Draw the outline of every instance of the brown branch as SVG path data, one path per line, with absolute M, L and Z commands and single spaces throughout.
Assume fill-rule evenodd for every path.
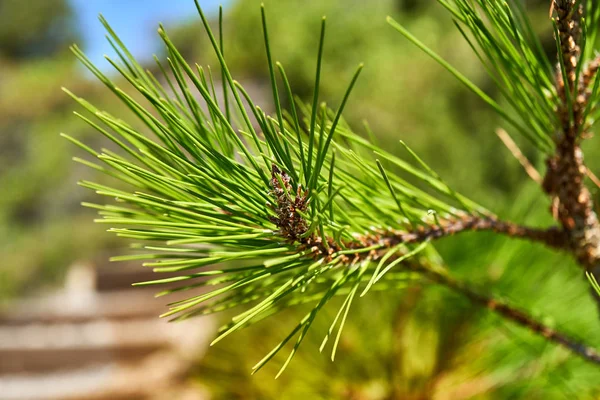
M 563 249 L 568 248 L 568 237 L 562 229 L 555 227 L 543 229 L 531 228 L 500 220 L 492 216 L 466 215 L 459 218 L 451 218 L 438 220 L 436 224 L 425 226 L 420 225 L 410 230 L 400 230 L 390 229 L 363 235 L 352 241 L 347 241 L 340 243 L 329 237 L 324 238 L 316 233 L 308 235 L 308 224 L 301 215 L 308 209 L 308 193 L 299 186 L 295 191 L 290 184 L 290 178 L 286 172 L 273 165 L 271 183 L 271 192 L 275 201 L 270 206 L 275 212 L 277 216 L 271 218 L 272 222 L 277 225 L 279 234 L 289 242 L 299 244 L 299 250 L 310 250 L 314 258 L 331 258 L 338 252 L 342 250 L 354 249 L 359 250 L 369 247 L 375 247 L 379 245 L 379 249 L 372 252 L 358 252 L 352 257 L 346 257 L 348 262 L 358 261 L 362 258 L 378 256 L 396 245 L 404 243 L 408 244 L 421 243 L 454 235 L 462 232 L 475 231 L 491 231 L 515 238 L 521 238 L 541 243 L 552 248 Z
M 475 304 L 483 307 L 543 337 L 547 340 L 563 347 L 571 351 L 586 360 L 595 364 L 600 364 L 600 354 L 596 349 L 589 347 L 565 334 L 543 324 L 532 317 L 525 312 L 506 303 L 488 296 L 480 294 L 463 283 L 456 280 L 444 273 L 424 266 L 416 266 L 415 269 L 429 279 L 467 298 Z
M 581 5 L 575 9 L 577 0 L 554 0 L 554 9 L 557 15 L 556 19 L 559 35 L 558 39 L 560 46 L 562 59 L 566 74 L 567 82 L 562 82 L 562 94 L 567 91 L 573 93 L 576 86 L 577 73 L 577 69 L 580 53 L 579 41 L 581 34 L 581 29 L 580 25 L 583 9 Z M 558 73 L 559 81 L 562 81 L 562 74 L 559 68 Z
M 557 15 L 556 20 L 559 33 L 557 39 L 560 43 L 561 55 L 566 70 L 567 84 L 563 81 L 561 70 L 557 67 L 557 91 L 561 100 L 557 110 L 561 123 L 561 130 L 558 134 L 555 154 L 547 160 L 547 170 L 543 185 L 544 190 L 554 198 L 553 203 L 557 205 L 555 215 L 569 236 L 569 248 L 582 266 L 600 277 L 600 223 L 594 208 L 590 193 L 583 181 L 587 173 L 580 144 L 581 138 L 586 137 L 585 112 L 589 98 L 585 95 L 600 66 L 598 60 L 591 63 L 584 69 L 581 79 L 577 80 L 576 72 L 580 61 L 580 50 L 579 41 L 581 30 L 580 23 L 583 9 L 581 5 L 576 8 L 577 0 L 554 0 L 554 6 Z
M 484 217 L 472 215 L 467 215 L 460 219 L 442 220 L 439 225 L 432 225 L 426 228 L 421 226 L 415 231 L 404 232 L 400 231 L 389 231 L 383 238 L 390 240 L 392 246 L 401 243 L 420 243 L 429 240 L 433 240 L 463 232 L 472 231 L 490 231 L 506 235 L 515 238 L 520 238 L 542 243 L 553 248 L 564 249 L 567 244 L 567 237 L 563 231 L 557 227 L 553 227 L 546 229 L 541 229 L 531 228 L 504 221 L 501 221 L 493 217 Z

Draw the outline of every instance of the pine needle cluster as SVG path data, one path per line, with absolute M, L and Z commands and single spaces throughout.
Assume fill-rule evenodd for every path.
M 405 157 L 401 158 L 366 140 L 346 123 L 341 115 L 361 72 L 362 64 L 348 80 L 348 87 L 333 110 L 320 101 L 319 90 L 326 24 L 322 19 L 316 58 L 315 82 L 312 104 L 306 104 L 295 98 L 283 66 L 273 61 L 264 6 L 262 16 L 266 61 L 271 83 L 275 115 L 268 115 L 233 77 L 227 65 L 220 18 L 217 35 L 196 0 L 202 23 L 220 64 L 217 71 L 187 62 L 162 27 L 158 30 L 169 56 L 165 63 L 155 59 L 162 76 L 155 76 L 136 61 L 105 20 L 101 18 L 118 59 L 107 59 L 130 85 L 126 91 L 93 66 L 77 46 L 72 49 L 79 59 L 135 115 L 135 124 L 118 119 L 65 89 L 87 112 L 76 115 L 114 143 L 121 151 L 92 149 L 71 136 L 63 135 L 88 153 L 94 161 L 75 159 L 125 184 L 113 187 L 85 181 L 79 184 L 113 200 L 107 204 L 84 204 L 97 210 L 111 232 L 134 241 L 137 253 L 112 258 L 116 260 L 144 260 L 144 265 L 169 276 L 137 285 L 168 285 L 157 296 L 186 292 L 189 297 L 171 303 L 163 316 L 178 320 L 240 307 L 241 311 L 221 330 L 214 343 L 245 327 L 297 304 L 314 305 L 290 333 L 253 368 L 257 371 L 295 337 L 290 355 L 280 369 L 284 371 L 320 310 L 336 295 L 345 299 L 325 336 L 321 351 L 336 330 L 332 351 L 333 358 L 353 301 L 372 290 L 393 291 L 416 281 L 434 281 L 594 362 L 600 362 L 600 356 L 589 348 L 539 322 L 517 308 L 483 295 L 465 283 L 453 280 L 432 243 L 436 239 L 466 231 L 492 231 L 513 237 L 533 240 L 565 251 L 574 246 L 567 227 L 531 228 L 501 220 L 490 211 L 455 191 L 402 141 Z M 408 32 L 402 25 L 390 19 L 390 24 L 449 71 L 501 115 L 512 129 L 528 138 L 541 153 L 551 158 L 567 122 L 560 116 L 566 113 L 588 132 L 600 115 L 597 72 L 600 62 L 596 59 L 581 67 L 591 56 L 600 9 L 588 1 L 586 22 L 565 26 L 563 2 L 557 2 L 558 21 L 554 24 L 561 41 L 580 43 L 579 39 L 564 36 L 565 29 L 577 30 L 583 44 L 557 48 L 564 55 L 567 49 L 575 55 L 560 58 L 562 81 L 555 79 L 555 71 L 533 31 L 520 2 L 451 0 L 438 0 L 448 11 L 503 95 L 509 107 L 500 104 Z M 573 82 L 582 82 L 577 96 L 571 96 Z M 585 97 L 585 107 L 574 108 L 579 96 Z

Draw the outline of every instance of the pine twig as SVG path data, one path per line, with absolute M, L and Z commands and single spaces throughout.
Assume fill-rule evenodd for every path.
M 504 318 L 513 322 L 546 339 L 567 349 L 586 360 L 595 364 L 600 364 L 600 354 L 597 350 L 582 343 L 538 321 L 523 311 L 510 305 L 507 303 L 482 294 L 472 289 L 463 283 L 456 280 L 444 273 L 424 266 L 416 266 L 416 270 L 429 279 L 453 291 L 458 294 L 467 298 L 475 304 L 483 307 L 499 315 Z
M 565 248 L 567 238 L 562 230 L 556 227 L 541 229 L 527 227 L 515 224 L 511 222 L 501 221 L 493 217 L 484 217 L 468 215 L 460 219 L 440 221 L 440 225 L 433 225 L 427 228 L 423 228 L 410 232 L 392 232 L 391 241 L 392 246 L 398 243 L 419 243 L 448 236 L 467 231 L 490 231 L 506 235 L 515 238 L 520 238 L 542 243 L 552 248 L 562 249 Z
M 557 110 L 561 123 L 561 129 L 557 141 L 555 154 L 547 160 L 547 172 L 543 182 L 543 189 L 553 197 L 558 205 L 556 215 L 569 237 L 569 245 L 578 262 L 588 270 L 600 274 L 600 223 L 594 209 L 590 193 L 584 183 L 584 178 L 587 173 L 580 144 L 581 137 L 585 137 L 585 111 L 588 99 L 583 95 L 593 76 L 595 67 L 594 62 L 584 71 L 582 79 L 577 82 L 577 72 L 580 61 L 580 47 L 579 43 L 582 8 L 576 0 L 554 0 L 554 7 L 557 14 L 556 21 L 558 32 L 557 39 L 560 43 L 560 55 L 562 61 L 558 67 L 556 89 L 562 101 Z M 563 76 L 568 79 L 564 82 Z
M 436 224 L 425 226 L 421 225 L 409 230 L 398 230 L 392 229 L 382 230 L 376 234 L 366 234 L 353 241 L 338 243 L 332 238 L 324 237 L 314 232 L 308 236 L 308 222 L 300 215 L 306 211 L 308 204 L 308 192 L 299 186 L 295 191 L 290 183 L 290 176 L 273 164 L 272 168 L 271 191 L 274 201 L 270 206 L 278 215 L 270 220 L 278 226 L 278 233 L 290 243 L 296 243 L 300 245 L 301 250 L 310 249 L 314 258 L 334 258 L 336 254 L 344 249 L 351 249 L 358 250 L 354 258 L 344 256 L 344 263 L 354 263 L 366 257 L 380 258 L 377 253 L 383 253 L 400 244 L 418 244 L 469 231 L 491 231 L 511 237 L 525 239 L 541 243 L 549 247 L 559 249 L 566 249 L 568 242 L 568 238 L 563 230 L 557 227 L 552 227 L 545 229 L 532 228 L 500 220 L 492 216 L 465 215 L 460 218 L 436 220 Z M 380 250 L 362 253 L 361 249 L 378 246 Z
M 560 47 L 560 55 L 565 71 L 567 82 L 562 81 L 562 92 L 568 91 L 572 94 L 576 87 L 577 75 L 577 67 L 581 51 L 579 44 L 579 40 L 581 35 L 581 26 L 580 26 L 583 9 L 581 5 L 577 5 L 578 0 L 554 0 L 554 9 L 557 14 L 556 22 L 558 29 L 558 37 L 555 39 L 559 41 Z M 558 77 L 563 76 L 558 70 Z M 567 92 L 566 96 L 570 95 Z

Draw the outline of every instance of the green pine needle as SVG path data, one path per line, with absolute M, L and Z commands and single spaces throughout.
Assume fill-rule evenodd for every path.
M 474 83 L 413 35 L 401 24 L 388 17 L 388 22 L 405 37 L 431 57 L 497 112 L 502 118 L 533 143 L 542 153 L 549 154 L 553 149 L 553 136 L 560 126 L 553 108 L 557 97 L 551 63 L 543 51 L 539 39 L 533 34 L 529 21 L 522 6 L 518 1 L 489 0 L 438 0 L 452 15 L 459 30 L 476 54 L 511 108 L 504 107 L 494 100 Z

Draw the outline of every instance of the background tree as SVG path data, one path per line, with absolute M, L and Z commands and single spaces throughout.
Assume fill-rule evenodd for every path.
M 0 57 L 16 60 L 47 57 L 62 51 L 77 38 L 76 28 L 73 22 L 73 12 L 67 0 L 51 0 L 31 2 L 27 7 L 23 7 L 19 0 L 1 0 L 0 5 Z M 23 31 L 23 26 L 27 26 L 27 30 Z
M 69 177 L 94 175 L 83 168 L 74 168 L 70 162 L 68 144 L 55 141 L 59 127 L 78 133 L 82 138 L 91 132 L 84 125 L 73 119 L 69 100 L 59 89 L 68 80 L 73 87 L 118 113 L 115 106 L 105 102 L 111 100 L 97 90 L 98 86 L 81 73 L 81 69 L 67 47 L 79 38 L 74 12 L 67 0 L 57 0 L 24 2 L 16 0 L 0 0 L 0 126 L 0 252 L 4 260 L 0 270 L 0 302 L 5 302 L 26 292 L 39 292 L 44 287 L 55 285 L 60 281 L 68 267 L 77 260 L 90 259 L 103 248 L 110 247 L 111 240 L 81 222 L 89 220 L 90 214 L 78 206 L 87 195 L 73 190 Z

